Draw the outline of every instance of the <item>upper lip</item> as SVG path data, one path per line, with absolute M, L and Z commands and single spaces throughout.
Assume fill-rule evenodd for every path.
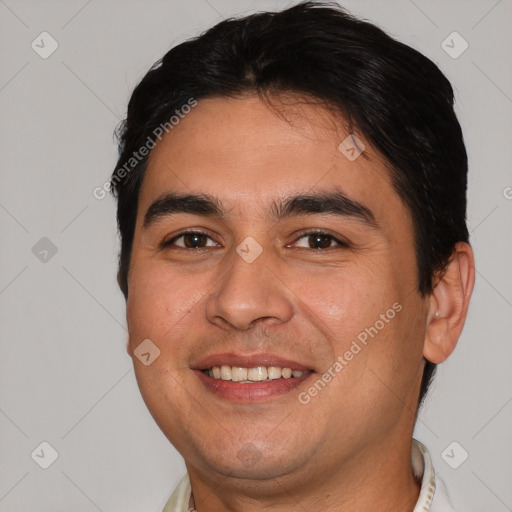
M 296 370 L 306 371 L 311 369 L 311 368 L 292 360 L 272 354 L 266 353 L 240 354 L 242 353 L 217 353 L 201 358 L 198 362 L 191 365 L 192 369 L 200 370 L 209 369 L 215 366 L 220 366 L 224 365 L 236 367 L 249 368 L 253 368 L 259 366 L 289 368 Z

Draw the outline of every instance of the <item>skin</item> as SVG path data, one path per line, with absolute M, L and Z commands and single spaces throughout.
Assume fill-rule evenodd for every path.
M 337 148 L 349 134 L 342 119 L 322 108 L 291 97 L 273 99 L 282 116 L 254 95 L 235 99 L 218 98 L 204 99 L 152 150 L 140 194 L 128 285 L 127 316 L 129 330 L 128 351 L 131 355 L 142 340 L 149 338 L 160 349 L 160 356 L 148 367 L 133 356 L 136 375 L 143 398 L 159 427 L 185 459 L 198 511 L 252 511 L 270 507 L 274 510 L 368 511 L 373 510 L 413 511 L 420 489 L 411 470 L 411 442 L 425 357 L 439 364 L 451 354 L 462 329 L 474 280 L 474 262 L 470 246 L 459 242 L 445 274 L 438 276 L 434 293 L 424 298 L 419 294 L 411 214 L 393 188 L 384 160 L 359 133 L 366 148 L 361 157 L 350 162 Z M 265 351 L 302 363 L 317 373 L 290 392 L 266 399 L 240 403 L 220 397 L 206 389 L 192 368 L 203 355 L 228 352 L 255 353 Z M 373 212 L 378 229 L 356 218 L 321 213 L 295 216 L 276 223 L 266 217 L 273 202 L 295 194 L 338 189 Z M 165 193 L 206 193 L 216 196 L 226 214 L 221 218 L 180 213 L 161 218 L 144 229 L 144 216 L 151 204 Z M 357 335 L 374 324 L 397 302 L 403 307 L 306 406 L 297 401 L 299 392 L 305 391 L 346 352 Z M 250 265 L 236 253 L 237 246 L 250 235 L 262 246 L 263 253 Z M 321 229 L 350 242 L 348 249 L 327 238 L 327 249 L 309 245 L 308 231 Z M 162 249 L 161 242 L 196 229 L 208 234 L 199 240 L 203 248 L 183 248 L 183 237 Z

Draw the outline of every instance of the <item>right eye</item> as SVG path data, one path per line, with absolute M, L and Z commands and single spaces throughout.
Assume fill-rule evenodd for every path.
M 180 234 L 167 241 L 163 242 L 162 248 L 171 248 L 174 246 L 183 249 L 199 249 L 218 246 L 219 245 L 210 238 L 206 233 L 199 231 L 189 231 Z M 211 245 L 208 245 L 208 241 L 210 241 Z

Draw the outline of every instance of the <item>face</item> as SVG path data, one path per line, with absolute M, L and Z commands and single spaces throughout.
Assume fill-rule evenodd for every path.
M 410 212 L 394 190 L 384 161 L 361 135 L 356 134 L 366 147 L 360 157 L 350 140 L 341 145 L 348 135 L 342 119 L 319 107 L 288 98 L 286 102 L 275 102 L 282 115 L 253 95 L 242 99 L 204 98 L 152 151 L 140 193 L 128 284 L 127 314 L 130 348 L 141 393 L 156 422 L 186 460 L 189 471 L 256 479 L 305 475 L 323 477 L 342 463 L 349 465 L 366 451 L 411 435 L 421 375 L 427 304 L 417 292 L 417 272 Z M 145 365 L 133 353 L 144 340 L 159 357 L 145 356 Z

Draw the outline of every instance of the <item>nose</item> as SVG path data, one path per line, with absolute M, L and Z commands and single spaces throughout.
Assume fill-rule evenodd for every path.
M 254 326 L 257 322 L 262 321 L 267 325 L 271 325 L 289 321 L 293 314 L 293 304 L 290 297 L 291 293 L 289 289 L 281 280 L 276 277 L 277 268 L 272 268 L 270 259 L 264 250 L 262 254 L 250 264 L 235 252 L 222 270 L 222 276 L 206 301 L 206 317 L 212 323 L 224 328 L 228 326 L 240 330 L 247 330 Z

